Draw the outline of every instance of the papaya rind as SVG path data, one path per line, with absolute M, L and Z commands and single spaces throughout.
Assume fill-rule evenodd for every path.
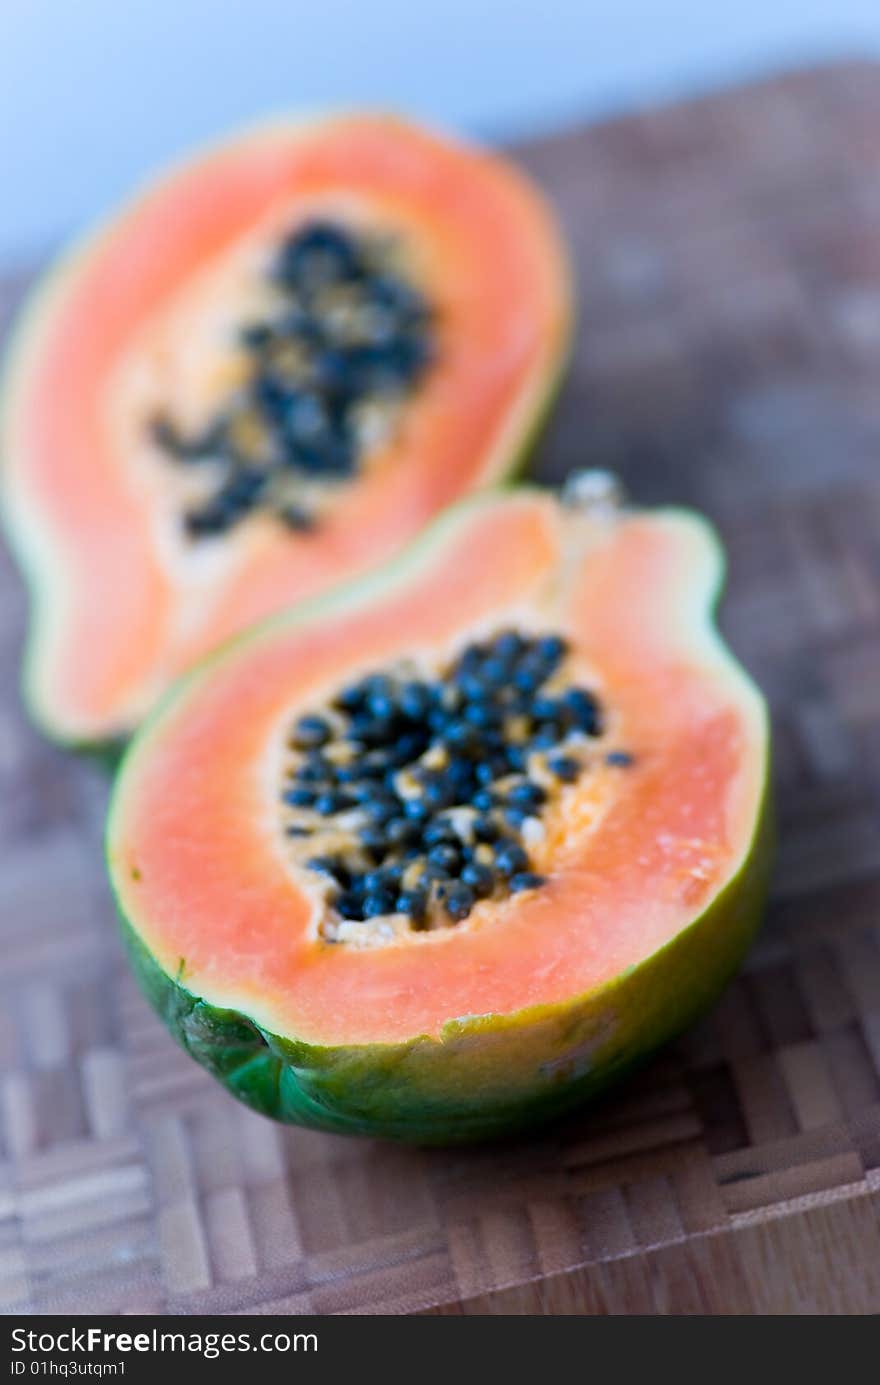
M 120 211 L 85 231 L 55 260 L 25 297 L 3 352 L 0 375 L 0 524 L 21 571 L 28 592 L 30 616 L 22 658 L 20 695 L 31 719 L 45 737 L 94 759 L 112 772 L 119 765 L 122 749 L 135 728 L 128 724 L 109 729 L 106 736 L 86 737 L 62 725 L 43 695 L 49 680 L 44 666 L 55 639 L 53 630 L 62 624 L 68 573 L 54 537 L 24 489 L 13 484 L 6 460 L 17 451 L 17 406 L 45 335 L 71 286 L 112 236 L 119 235 L 153 194 L 203 160 L 262 139 L 281 129 L 307 134 L 309 129 L 382 112 L 353 110 L 295 116 L 280 115 L 258 123 L 235 136 L 198 145 L 143 182 Z M 562 289 L 559 339 L 543 373 L 527 383 L 504 433 L 486 457 L 472 495 L 522 475 L 557 397 L 571 354 L 573 336 L 574 270 L 564 240 L 555 235 L 547 251 L 557 258 Z M 548 228 L 552 231 L 554 220 L 548 203 L 537 184 L 529 182 L 529 192 L 537 205 L 546 207 Z
M 614 981 L 573 1000 L 502 1015 L 488 1015 L 450 1021 L 437 1039 L 425 1035 L 400 1044 L 332 1048 L 262 1031 L 244 1015 L 207 1004 L 161 969 L 131 926 L 123 920 L 124 940 L 138 983 L 178 1043 L 241 1101 L 273 1119 L 318 1129 L 436 1146 L 498 1138 L 562 1115 L 595 1096 L 702 1015 L 735 972 L 752 939 L 764 904 L 771 851 L 770 815 L 765 804 L 747 863 L 703 914 L 650 957 Z
M 324 1130 L 439 1145 L 490 1139 L 521 1130 L 567 1112 L 598 1093 L 692 1023 L 716 998 L 743 959 L 760 920 L 768 889 L 773 837 L 770 797 L 769 728 L 765 701 L 724 645 L 711 617 L 722 586 L 723 552 L 712 527 L 687 511 L 666 511 L 702 529 L 714 570 L 699 615 L 701 638 L 753 700 L 760 719 L 762 796 L 741 864 L 710 904 L 663 946 L 614 979 L 571 999 L 504 1014 L 465 1016 L 448 1021 L 440 1033 L 388 1044 L 321 1045 L 272 1031 L 240 1011 L 215 1005 L 188 989 L 183 960 L 179 974 L 171 977 L 151 954 L 129 919 L 110 864 L 126 948 L 141 988 L 180 1045 L 246 1104 L 272 1118 Z M 296 612 L 271 619 L 210 658 L 171 692 L 129 749 L 125 763 L 134 764 L 164 720 L 228 651 L 271 633 L 272 627 L 310 618 L 346 604 L 346 592 L 336 592 Z M 373 591 L 399 579 L 432 541 L 487 500 L 473 497 L 442 517 L 413 548 L 374 578 Z M 119 800 L 115 795 L 107 830 L 110 841 Z

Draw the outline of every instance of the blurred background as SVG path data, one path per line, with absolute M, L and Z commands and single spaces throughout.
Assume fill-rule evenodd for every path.
M 168 156 L 240 122 L 282 109 L 371 102 L 391 105 L 491 139 L 506 139 L 779 68 L 856 53 L 880 52 L 879 0 L 742 0 L 732 5 L 708 6 L 700 0 L 619 0 L 605 5 L 585 0 L 549 0 L 518 6 L 503 0 L 380 0 L 358 5 L 352 0 L 162 0 L 0 0 L 0 183 L 7 191 L 0 220 L 0 258 L 29 258 L 103 211 Z
M 49 0 L 0 0 L 0 333 L 44 255 L 190 146 L 277 111 L 377 103 L 491 140 L 511 141 L 630 112 L 615 122 L 525 149 L 519 156 L 558 209 L 575 254 L 580 323 L 572 369 L 535 462 L 540 479 L 556 482 L 576 466 L 614 469 L 638 504 L 690 503 L 718 524 L 731 562 L 724 630 L 772 703 L 780 851 L 772 908 L 761 941 L 717 1010 L 600 1110 L 531 1145 L 447 1157 L 270 1128 L 223 1097 L 183 1052 L 172 1052 L 137 997 L 116 947 L 100 856 L 107 783 L 94 765 L 47 745 L 27 720 L 17 692 L 26 607 L 9 555 L 0 545 L 0 1042 L 10 1056 L 0 1078 L 0 1310 L 54 1312 L 406 1311 L 464 1302 L 466 1312 L 547 1312 L 557 1289 L 565 1313 L 865 1313 L 880 1308 L 880 212 L 880 0 L 531 0 Z

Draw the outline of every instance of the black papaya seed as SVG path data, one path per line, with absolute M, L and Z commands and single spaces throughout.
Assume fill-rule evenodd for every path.
M 538 888 L 544 883 L 544 877 L 532 872 L 521 872 L 512 877 L 510 881 L 510 888 L 513 893 Z

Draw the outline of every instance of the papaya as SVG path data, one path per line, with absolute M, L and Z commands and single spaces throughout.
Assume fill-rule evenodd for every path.
M 389 559 L 450 503 L 507 475 L 530 440 L 558 378 L 569 332 L 569 293 L 565 254 L 552 217 L 536 190 L 506 161 L 389 117 L 369 113 L 258 128 L 188 160 L 158 181 L 53 270 L 25 313 L 10 348 L 2 405 L 3 501 L 9 535 L 33 590 L 33 617 L 25 671 L 26 700 L 45 731 L 70 745 L 98 746 L 125 738 L 175 676 L 213 647 L 258 619 Z
M 559 496 L 534 488 L 486 493 L 455 505 L 398 558 L 363 581 L 276 616 L 217 651 L 180 682 L 132 741 L 115 785 L 106 832 L 109 872 L 132 964 L 146 994 L 182 1046 L 243 1101 L 270 1117 L 329 1130 L 440 1144 L 496 1137 L 560 1114 L 599 1092 L 703 1012 L 739 963 L 762 913 L 770 856 L 768 719 L 764 699 L 723 643 L 711 616 L 722 576 L 722 550 L 713 530 L 696 512 L 627 509 L 603 476 L 585 472 Z

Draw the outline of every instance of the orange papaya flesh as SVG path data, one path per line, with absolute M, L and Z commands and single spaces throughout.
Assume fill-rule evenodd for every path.
M 325 1128 L 437 1143 L 494 1136 L 556 1114 L 585 1099 L 683 1027 L 711 1001 L 740 960 L 761 914 L 769 860 L 767 794 L 769 739 L 765 702 L 724 646 L 711 620 L 721 576 L 720 545 L 705 520 L 682 510 L 643 512 L 565 505 L 536 490 L 466 501 L 439 521 L 404 556 L 366 582 L 271 620 L 209 659 L 174 692 L 131 745 L 118 780 L 108 826 L 109 869 L 136 972 L 178 1039 L 237 1095 L 271 1116 Z M 346 942 L 327 890 L 286 835 L 281 800 L 291 727 L 356 679 L 416 658 L 424 669 L 446 669 L 463 648 L 509 630 L 565 639 L 567 677 L 593 693 L 603 714 L 596 734 L 576 742 L 580 773 L 550 793 L 527 864 L 540 883 L 477 899 L 465 917 L 420 929 L 358 926 Z
M 46 731 L 70 743 L 96 744 L 127 735 L 173 678 L 208 650 L 259 618 L 389 559 L 447 504 L 508 474 L 531 437 L 558 377 L 567 340 L 570 298 L 564 254 L 551 216 L 534 189 L 502 159 L 452 142 L 392 118 L 370 114 L 264 127 L 183 163 L 57 267 L 24 315 L 9 354 L 3 400 L 3 499 L 8 531 L 34 589 L 33 622 L 26 663 L 27 700 Z M 307 498 L 304 531 L 279 522 L 280 505 L 256 507 L 242 521 L 194 541 L 184 525 L 191 490 L 211 476 L 222 491 L 225 452 L 206 467 L 175 465 L 174 448 L 157 441 L 159 424 L 187 439 L 219 421 L 253 444 L 252 416 L 241 418 L 253 383 L 240 332 L 301 303 L 277 294 L 272 271 L 286 238 L 329 223 L 375 254 L 384 246 L 392 261 L 375 272 L 392 294 L 410 291 L 428 320 L 426 340 L 397 342 L 425 356 L 393 398 L 384 426 L 354 410 L 330 423 L 346 430 L 340 474 L 315 478 L 311 453 L 273 457 L 272 494 Z M 296 344 L 280 354 L 306 400 L 305 433 L 314 423 L 314 400 L 313 353 L 297 364 Z M 317 315 L 323 332 L 339 320 L 354 273 Z M 347 455 L 357 423 L 357 456 Z

